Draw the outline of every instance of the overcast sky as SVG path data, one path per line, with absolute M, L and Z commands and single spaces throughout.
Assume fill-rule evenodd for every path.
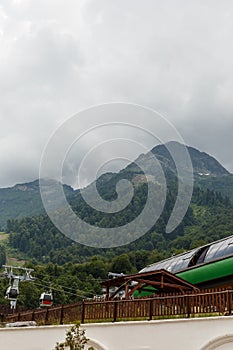
M 189 0 L 56 0 L 0 0 L 0 173 L 0 187 L 10 186 L 38 178 L 38 170 L 42 151 L 52 132 L 68 118 L 81 110 L 97 104 L 118 101 L 140 104 L 154 109 L 163 114 L 178 130 L 187 144 L 207 152 L 218 159 L 227 169 L 233 172 L 233 39 L 233 0 Z

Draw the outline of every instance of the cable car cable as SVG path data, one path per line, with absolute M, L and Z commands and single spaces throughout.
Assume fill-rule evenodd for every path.
M 82 294 L 73 293 L 66 291 L 65 291 L 61 289 L 59 289 L 55 287 L 51 287 L 52 290 L 57 291 L 62 293 L 71 295 L 80 297 L 84 299 L 88 298 L 86 297 L 88 296 L 80 295 Z M 38 282 L 33 281 L 34 284 L 40 286 L 44 287 L 44 284 L 36 283 Z
M 64 289 L 66 289 L 70 290 L 74 292 L 75 295 L 76 293 L 76 289 L 72 288 L 56 283 L 52 282 L 52 285 L 55 285 Z M 53 289 L 55 288 L 51 287 L 51 283 L 50 284 L 42 280 L 37 278 L 37 282 L 38 280 L 42 283 L 48 287 L 50 287 Z M 85 294 L 89 295 L 93 295 L 93 293 L 87 292 L 83 290 L 81 290 L 78 288 L 79 290 Z

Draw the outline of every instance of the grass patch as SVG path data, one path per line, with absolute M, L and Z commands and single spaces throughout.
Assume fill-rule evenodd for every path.
M 0 232 L 0 241 L 2 241 L 8 239 L 8 234 L 7 234 L 4 232 Z
M 25 261 L 26 261 L 21 253 L 15 249 L 11 248 L 9 245 L 9 234 L 8 234 L 4 232 L 0 232 L 0 244 L 4 246 L 6 251 L 6 265 L 10 265 L 14 266 L 23 267 L 25 266 Z
M 25 260 L 23 260 L 11 257 L 7 257 L 6 261 L 6 265 L 21 267 L 24 267 L 25 265 Z

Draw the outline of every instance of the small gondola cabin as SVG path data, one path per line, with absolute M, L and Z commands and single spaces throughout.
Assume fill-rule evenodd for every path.
M 51 307 L 53 304 L 53 296 L 51 292 L 43 292 L 40 297 L 39 304 L 40 307 Z
M 18 297 L 19 293 L 19 292 L 18 288 L 10 286 L 9 286 L 6 292 L 6 297 L 5 295 L 6 299 L 7 299 L 11 301 L 16 301 Z

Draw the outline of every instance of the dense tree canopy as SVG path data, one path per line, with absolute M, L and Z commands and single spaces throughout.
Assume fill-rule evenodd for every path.
M 153 228 L 144 236 L 128 245 L 110 249 L 97 249 L 75 243 L 60 233 L 46 216 L 29 217 L 19 220 L 8 220 L 7 231 L 9 235 L 9 247 L 16 249 L 27 262 L 28 266 L 35 269 L 34 275 L 37 279 L 33 282 L 20 284 L 20 295 L 18 303 L 23 307 L 38 307 L 39 294 L 51 287 L 53 289 L 55 304 L 71 303 L 86 298 L 91 298 L 95 295 L 103 293 L 99 282 L 108 278 L 108 272 L 125 273 L 135 273 L 147 265 L 173 255 L 233 234 L 233 209 L 230 202 L 219 193 L 208 190 L 201 190 L 195 187 L 191 204 L 182 222 L 176 230 L 170 234 L 165 234 L 165 227 L 174 203 L 176 195 L 176 189 L 168 191 L 168 199 L 163 214 Z M 7 280 L 0 280 L 1 299 L 0 303 L 5 303 L 4 294 L 7 287 Z M 141 198 L 146 191 L 143 185 L 138 192 L 137 205 L 142 205 L 145 199 Z M 5 263 L 6 256 L 5 247 L 0 245 L 0 263 Z M 111 218 L 106 217 L 106 225 Z M 127 215 L 131 218 L 130 209 Z

